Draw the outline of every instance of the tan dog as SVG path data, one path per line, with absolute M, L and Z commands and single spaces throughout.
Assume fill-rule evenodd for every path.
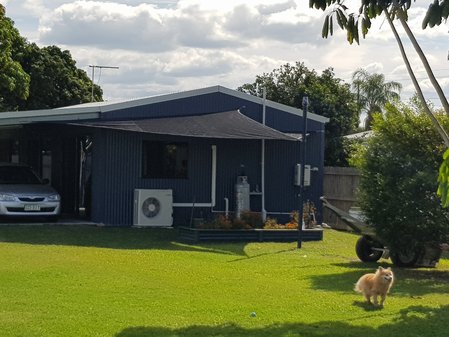
M 393 284 L 394 279 L 394 275 L 390 267 L 385 269 L 386 268 L 379 267 L 375 273 L 371 273 L 363 275 L 357 282 L 355 286 L 354 290 L 363 294 L 366 299 L 368 303 L 371 303 L 371 297 L 373 297 L 373 302 L 376 306 L 378 303 L 378 296 L 382 297 L 381 298 L 380 305 L 383 306 L 386 296 Z

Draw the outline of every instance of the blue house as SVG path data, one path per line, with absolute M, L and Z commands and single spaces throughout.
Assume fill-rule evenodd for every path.
M 241 210 L 250 210 L 283 221 L 288 221 L 291 212 L 298 209 L 300 202 L 298 180 L 301 140 L 306 136 L 307 153 L 304 196 L 318 207 L 320 216 L 319 197 L 323 194 L 324 130 L 327 118 L 309 112 L 307 124 L 307 135 L 302 135 L 303 115 L 301 110 L 219 86 L 117 103 L 99 102 L 48 110 L 9 112 L 0 114 L 0 161 L 26 162 L 45 178 L 61 193 L 63 213 L 71 217 L 87 217 L 93 222 L 113 226 L 177 226 L 192 223 L 192 219 L 210 219 L 219 214 L 237 215 Z

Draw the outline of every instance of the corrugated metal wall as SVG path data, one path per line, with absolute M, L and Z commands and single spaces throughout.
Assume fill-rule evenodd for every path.
M 225 212 L 225 202 L 224 198 L 228 198 L 231 213 L 235 208 L 235 197 L 234 184 L 243 167 L 252 191 L 261 190 L 261 140 L 233 140 L 187 139 L 189 143 L 189 179 L 141 179 L 142 140 L 147 139 L 156 139 L 150 135 L 136 133 L 118 132 L 111 130 L 101 130 L 94 135 L 94 158 L 92 170 L 93 178 L 93 221 L 101 222 L 110 225 L 131 225 L 133 220 L 133 189 L 173 189 L 174 203 L 207 203 L 211 201 L 212 144 L 217 146 L 217 171 L 216 204 L 214 211 Z M 288 213 L 298 208 L 299 202 L 299 188 L 293 185 L 294 169 L 295 164 L 300 162 L 299 142 L 277 141 L 266 141 L 266 208 L 268 212 L 276 212 Z M 309 153 L 307 162 L 319 170 L 312 173 L 312 187 L 306 189 L 307 197 L 317 203 L 322 192 L 322 167 L 320 163 L 320 146 L 319 134 L 312 134 L 308 145 Z M 178 225 L 190 224 L 190 216 L 197 218 L 209 218 L 213 216 L 211 208 L 194 208 L 193 213 L 191 208 L 178 207 L 174 208 L 174 222 Z M 251 195 L 251 208 L 255 211 L 261 211 L 261 195 Z M 184 141 L 183 137 L 169 138 L 158 136 L 157 140 Z M 288 214 L 280 215 L 271 215 L 285 222 L 289 219 Z
M 211 145 L 217 145 L 217 171 L 216 204 L 214 211 L 225 211 L 225 198 L 229 199 L 230 211 L 234 211 L 235 199 L 234 185 L 243 165 L 251 187 L 251 191 L 261 188 L 261 140 L 222 140 L 158 136 L 140 133 L 120 132 L 109 130 L 94 130 L 94 136 L 92 176 L 92 195 L 93 201 L 92 220 L 110 225 L 129 226 L 133 221 L 133 198 L 134 189 L 173 189 L 174 203 L 205 203 L 211 201 Z M 266 211 L 288 213 L 299 208 L 299 188 L 293 185 L 294 169 L 295 164 L 300 162 L 300 142 L 276 141 L 266 141 Z M 242 108 L 242 112 L 254 119 L 261 121 L 262 105 L 219 93 L 200 96 L 105 113 L 103 118 L 114 119 L 126 119 L 164 116 L 201 114 Z M 178 141 L 187 141 L 189 145 L 189 179 L 141 179 L 142 141 L 147 139 Z M 319 198 L 322 194 L 323 165 L 324 161 L 324 124 L 314 121 L 308 121 L 308 130 L 307 163 L 318 170 L 312 172 L 312 186 L 306 189 L 306 197 L 319 206 Z M 302 118 L 267 107 L 267 125 L 285 132 L 302 132 Z M 205 218 L 214 216 L 210 208 L 183 208 L 175 207 L 174 212 L 174 221 L 176 225 L 188 225 L 191 216 Z M 251 195 L 251 206 L 254 211 L 261 211 L 261 195 Z M 288 221 L 289 215 L 271 214 L 281 221 Z
M 198 96 L 151 104 L 151 105 L 133 107 L 121 110 L 111 111 L 103 114 L 101 118 L 109 120 L 114 120 L 140 118 L 149 118 L 169 116 L 177 116 L 196 115 L 235 110 L 240 109 L 242 113 L 262 123 L 262 105 L 237 97 L 218 92 Z M 284 132 L 301 132 L 302 128 L 302 119 L 287 112 L 269 107 L 266 107 L 266 125 Z M 308 119 L 308 131 L 315 131 L 323 129 L 323 124 L 314 120 Z

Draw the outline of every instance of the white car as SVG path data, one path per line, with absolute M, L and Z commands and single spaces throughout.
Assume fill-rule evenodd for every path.
M 60 204 L 61 200 L 60 196 L 55 189 L 50 186 L 48 180 L 41 180 L 29 166 L 23 164 L 5 163 L 0 163 L 0 217 L 45 217 L 53 220 L 57 219 L 60 214 Z

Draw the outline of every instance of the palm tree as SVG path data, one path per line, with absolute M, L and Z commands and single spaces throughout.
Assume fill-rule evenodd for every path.
M 365 122 L 365 129 L 371 129 L 371 126 L 374 113 L 381 113 L 386 103 L 392 101 L 400 99 L 399 91 L 402 89 L 402 85 L 398 82 L 393 81 L 385 82 L 385 78 L 383 74 L 376 74 L 378 73 L 371 74 L 363 69 L 359 69 L 353 73 L 352 80 L 353 81 L 352 85 L 356 92 L 357 96 L 357 100 L 359 107 L 359 115 L 362 111 L 365 111 L 367 115 Z
M 393 19 L 396 15 L 399 19 L 406 33 L 421 61 L 446 113 L 449 115 L 449 103 L 433 73 L 425 55 L 419 45 L 414 35 L 407 24 L 407 14 L 403 7 L 400 6 L 398 0 L 394 0 L 392 10 L 389 12 L 386 7 L 383 7 L 383 11 L 395 37 L 403 59 L 410 77 L 415 88 L 418 97 L 421 102 L 425 112 L 431 120 L 436 130 L 440 135 L 446 146 L 449 150 L 449 136 L 430 109 L 426 101 L 421 88 L 417 80 L 409 60 L 407 56 L 401 39 L 393 23 Z M 444 176 L 447 184 L 449 185 L 449 178 L 445 176 L 445 171 L 440 170 L 440 175 L 439 180 Z M 438 11 L 430 16 L 426 15 L 426 19 L 436 16 L 442 15 L 442 12 Z M 434 2 L 432 6 L 439 6 L 439 2 Z M 449 187 L 447 190 L 449 195 Z

